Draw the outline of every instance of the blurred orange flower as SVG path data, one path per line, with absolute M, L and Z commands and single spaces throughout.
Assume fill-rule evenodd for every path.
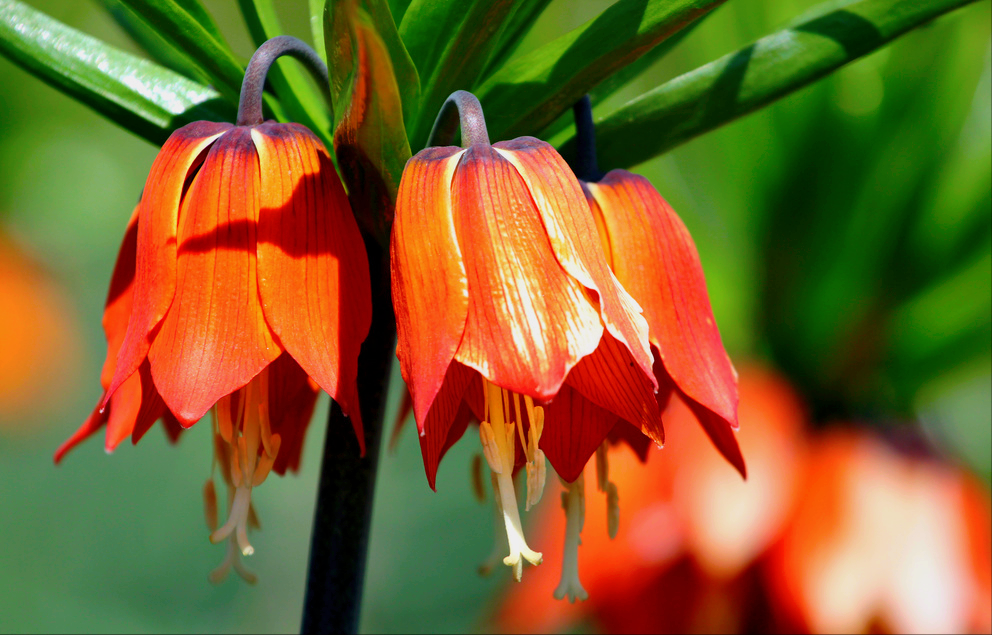
M 609 473 L 624 493 L 623 515 L 617 539 L 609 542 L 607 514 L 596 512 L 587 520 L 579 554 L 590 601 L 572 605 L 553 601 L 554 571 L 542 570 L 508 591 L 496 615 L 496 629 L 517 632 L 559 632 L 585 622 L 605 632 L 988 632 L 992 624 L 992 512 L 987 489 L 962 471 L 932 459 L 900 453 L 869 432 L 846 430 L 815 434 L 809 432 L 804 404 L 786 382 L 772 372 L 748 365 L 740 375 L 740 443 L 749 460 L 749 479 L 745 485 L 712 453 L 686 405 L 676 398 L 665 413 L 669 444 L 664 450 L 651 449 L 648 465 L 641 465 L 632 451 L 617 451 Z M 549 564 L 562 552 L 563 513 L 547 503 L 539 509 L 537 537 L 554 546 L 546 551 Z
M 471 418 L 481 421 L 480 436 L 509 540 L 511 554 L 504 560 L 520 578 L 521 557 L 537 565 L 542 556 L 528 547 L 522 536 L 511 475 L 516 465 L 527 465 L 527 508 L 538 501 L 544 486 L 545 454 L 565 481 L 573 480 L 620 419 L 629 422 L 659 443 L 663 440 L 647 327 L 638 307 L 609 271 L 596 233 L 595 224 L 578 182 L 552 146 L 531 137 L 493 144 L 479 143 L 468 148 L 440 147 L 424 149 L 408 162 L 400 186 L 391 243 L 393 296 L 398 324 L 397 354 L 412 398 L 428 480 L 434 488 L 438 463 L 447 449 L 463 434 Z
M 56 385 L 64 392 L 68 383 L 77 375 L 80 349 L 78 326 L 63 288 L 59 285 L 13 241 L 0 230 L 0 357 L 4 361 L 0 366 L 0 426 L 10 430 L 23 429 L 19 422 L 38 419 L 38 408 L 44 408 L 44 396 Z
M 303 125 L 270 123 L 237 127 L 222 123 L 196 122 L 179 129 L 169 138 L 153 164 L 141 200 L 128 227 L 112 280 L 103 321 L 109 348 L 101 380 L 106 392 L 87 422 L 56 452 L 56 459 L 106 424 L 106 449 L 111 451 L 128 435 L 136 442 L 159 417 L 174 436 L 214 408 L 216 458 L 228 487 L 229 520 L 217 530 L 216 497 L 209 482 L 205 496 L 214 542 L 230 537 L 228 556 L 217 577 L 233 566 L 249 578 L 237 562 L 237 553 L 252 554 L 246 528 L 255 521 L 249 494 L 274 469 L 281 473 L 298 465 L 303 437 L 320 387 L 332 395 L 350 417 L 360 443 L 364 446 L 357 392 L 357 357 L 371 320 L 369 274 L 364 245 L 339 178 L 323 144 Z

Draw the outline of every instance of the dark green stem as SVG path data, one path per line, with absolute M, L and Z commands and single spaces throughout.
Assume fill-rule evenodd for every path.
M 329 95 L 328 69 L 313 49 L 297 38 L 283 35 L 269 39 L 256 50 L 248 64 L 242 84 L 236 126 L 249 126 L 263 123 L 263 93 L 267 74 L 271 66 L 279 56 L 288 55 L 302 62 L 318 81 L 325 94 Z
M 475 145 L 489 145 L 490 143 L 482 108 L 478 99 L 470 92 L 459 90 L 451 94 L 442 106 L 436 119 L 427 143 L 427 147 L 442 145 L 450 145 L 453 141 L 460 122 L 462 147 L 469 147 Z

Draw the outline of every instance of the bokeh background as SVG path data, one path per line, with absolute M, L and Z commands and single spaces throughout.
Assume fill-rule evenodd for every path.
M 984 0 L 942 18 L 798 93 L 639 167 L 682 215 L 699 248 L 717 321 L 733 360 L 776 370 L 804 402 L 803 424 L 813 436 L 837 428 L 869 430 L 895 445 L 974 476 L 987 507 L 990 474 L 992 297 L 992 82 L 990 78 L 990 3 Z M 51 459 L 54 448 L 82 422 L 100 393 L 98 377 L 105 349 L 100 320 L 109 277 L 124 227 L 157 150 L 0 59 L 0 631 L 294 632 L 299 624 L 315 489 L 327 404 L 325 395 L 309 434 L 300 475 L 271 479 L 253 495 L 264 529 L 252 538 L 257 551 L 248 564 L 260 577 L 254 589 L 233 579 L 214 587 L 205 578 L 224 554 L 207 540 L 200 495 L 212 461 L 209 426 L 196 425 L 172 448 L 157 427 L 136 448 L 126 444 L 108 457 L 97 440 L 77 449 L 56 469 Z M 377 489 L 362 630 L 374 632 L 449 632 L 499 629 L 494 617 L 511 581 L 505 570 L 483 579 L 475 571 L 493 545 L 490 508 L 473 499 L 469 475 L 476 444 L 467 437 L 444 459 L 435 494 L 427 486 L 412 425 L 383 458 Z M 616 104 L 786 25 L 816 4 L 811 0 L 732 0 L 719 9 L 650 71 L 613 99 Z M 123 49 L 139 52 L 98 1 L 30 0 L 32 6 Z M 524 52 L 583 23 L 610 3 L 587 0 L 555 0 L 522 45 Z M 253 52 L 235 2 L 205 0 L 235 51 L 246 58 Z M 278 7 L 287 32 L 309 40 L 307 2 L 297 0 Z M 591 632 L 604 625 L 580 614 L 567 628 Z M 396 413 L 400 385 L 395 372 L 390 413 Z M 551 480 L 543 506 L 557 505 Z M 540 510 L 524 520 L 538 534 L 534 519 L 548 516 Z M 717 479 L 734 480 L 729 466 Z M 651 460 L 669 460 L 664 450 Z

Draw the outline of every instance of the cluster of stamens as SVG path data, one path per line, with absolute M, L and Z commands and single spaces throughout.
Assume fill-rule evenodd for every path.
M 211 530 L 210 539 L 214 544 L 228 540 L 226 556 L 220 566 L 211 573 L 210 580 L 217 583 L 225 579 L 231 568 L 249 583 L 255 583 L 256 577 L 243 566 L 240 558 L 255 553 L 247 534 L 249 528 L 260 528 L 259 523 L 251 502 L 251 489 L 263 483 L 271 471 L 281 444 L 281 436 L 271 433 L 268 404 L 268 370 L 266 369 L 239 390 L 219 400 L 214 409 L 214 467 L 219 469 L 227 487 L 228 517 L 224 525 L 218 528 L 217 499 L 212 478 L 208 480 L 204 491 L 205 513 L 208 526 Z
M 480 426 L 480 438 L 484 455 L 492 473 L 497 513 L 502 518 L 510 554 L 503 558 L 503 563 L 512 568 L 516 579 L 521 580 L 524 559 L 534 565 L 540 564 L 543 558 L 542 554 L 529 549 L 524 538 L 514 488 L 513 477 L 516 455 L 515 439 L 519 438 L 526 460 L 527 490 L 526 509 L 528 510 L 539 501 L 543 492 L 546 475 L 546 461 L 543 451 L 538 448 L 544 421 L 544 409 L 534 405 L 532 398 L 523 396 L 524 408 L 521 408 L 521 396 L 510 392 L 484 380 L 485 414 Z M 524 413 L 528 422 L 525 430 Z

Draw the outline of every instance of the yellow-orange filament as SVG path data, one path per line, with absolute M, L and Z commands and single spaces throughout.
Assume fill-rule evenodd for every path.
M 228 551 L 222 564 L 210 576 L 211 581 L 218 582 L 224 579 L 232 567 L 246 580 L 253 583 L 256 577 L 241 566 L 240 557 L 252 555 L 255 551 L 248 538 L 248 528 L 258 527 L 258 521 L 251 503 L 251 490 L 263 482 L 271 471 L 281 444 L 281 437 L 271 432 L 269 419 L 268 390 L 268 368 L 238 391 L 219 400 L 214 409 L 215 441 L 214 465 L 219 468 L 228 488 L 228 517 L 223 526 L 217 528 L 217 510 L 216 493 L 210 480 L 204 491 L 205 507 L 211 542 L 218 543 L 228 539 Z
M 608 444 L 605 440 L 597 449 L 596 456 L 597 487 L 600 492 L 605 492 L 607 499 L 607 526 L 610 539 L 615 539 L 619 526 L 619 498 L 616 484 L 609 480 Z
M 527 397 L 528 414 L 532 413 L 530 431 L 524 433 L 518 395 L 514 395 L 515 421 L 511 421 L 511 397 L 509 392 L 484 380 L 485 419 L 480 425 L 480 439 L 485 457 L 494 476 L 494 488 L 502 514 L 510 553 L 503 560 L 504 564 L 512 568 L 516 579 L 520 581 L 523 566 L 522 559 L 534 565 L 540 564 L 543 557 L 541 553 L 530 550 L 524 538 L 513 483 L 513 472 L 515 460 L 515 440 L 519 435 L 528 465 L 528 503 L 536 502 L 540 497 L 546 470 L 543 454 L 537 447 L 543 422 L 543 409 L 535 407 Z M 538 417 L 541 421 L 535 426 L 534 422 Z

